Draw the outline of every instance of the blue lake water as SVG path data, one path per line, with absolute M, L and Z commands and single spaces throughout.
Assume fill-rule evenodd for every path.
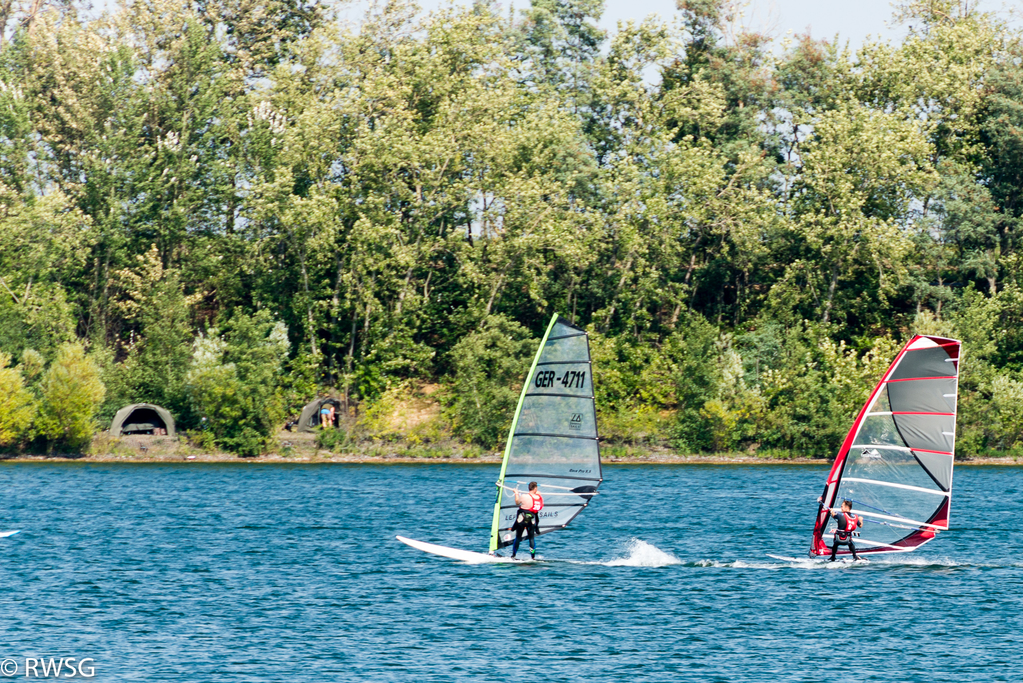
M 1023 679 L 1023 578 L 1018 511 L 1023 470 L 1014 468 L 957 468 L 951 530 L 909 556 L 875 556 L 870 564 L 838 565 L 770 560 L 764 553 L 803 556 L 827 468 L 799 466 L 605 466 L 601 495 L 565 530 L 539 538 L 540 555 L 573 562 L 469 566 L 421 553 L 393 540 L 396 534 L 467 549 L 485 550 L 498 467 L 442 465 L 146 465 L 21 463 L 0 465 L 3 528 L 23 531 L 0 541 L 2 571 L 0 660 L 13 659 L 25 679 L 25 658 L 91 658 L 95 681 L 491 681 L 517 678 L 538 681 L 1018 681 Z

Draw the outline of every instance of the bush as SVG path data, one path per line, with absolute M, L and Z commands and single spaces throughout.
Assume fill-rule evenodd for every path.
M 342 427 L 337 429 L 324 429 L 317 431 L 316 439 L 318 447 L 331 452 L 340 453 L 351 449 L 356 445 L 357 441 L 352 435 L 348 429 Z
M 705 410 L 707 402 L 720 398 L 723 376 L 721 365 L 722 341 L 716 328 L 699 316 L 693 316 L 679 331 L 667 339 L 664 353 L 672 368 L 679 407 L 673 431 L 673 443 L 678 450 L 694 452 L 714 449 L 715 439 L 712 424 L 706 416 L 718 411 L 718 406 Z
M 659 410 L 654 406 L 638 404 L 607 410 L 598 410 L 598 431 L 602 444 L 634 444 L 663 445 L 674 417 L 672 412 L 665 410 Z
M 88 358 L 82 345 L 78 343 L 69 343 L 59 347 L 56 358 L 44 375 L 40 385 L 41 397 L 39 414 L 36 423 L 36 433 L 48 442 L 51 450 L 58 445 L 77 450 L 88 447 L 95 430 L 95 415 L 104 398 L 105 388 L 100 378 L 100 370 L 92 359 Z
M 284 400 L 281 384 L 289 347 L 286 328 L 283 323 L 275 322 L 267 311 L 259 311 L 251 317 L 238 312 L 224 325 L 223 332 L 215 328 L 198 337 L 194 343 L 191 366 L 186 377 L 189 400 L 194 414 L 205 419 L 218 447 L 245 456 L 253 456 L 261 452 L 284 419 Z
M 773 323 L 734 338 L 697 319 L 666 342 L 664 354 L 671 361 L 677 381 L 679 407 L 674 432 L 674 444 L 679 450 L 717 452 L 764 449 L 774 452 L 797 452 L 802 455 L 831 455 L 836 451 L 864 401 L 898 350 L 898 344 L 886 336 L 872 339 L 866 353 L 829 339 L 823 330 L 808 324 L 785 329 Z
M 384 391 L 378 398 L 364 403 L 357 424 L 360 434 L 369 438 L 395 442 L 401 441 L 413 445 L 442 441 L 451 435 L 436 399 L 429 396 L 436 388 L 418 387 L 410 382 L 403 382 Z
M 27 389 L 20 369 L 10 367 L 10 355 L 0 353 L 0 447 L 8 447 L 20 444 L 29 433 L 36 410 L 35 400 L 31 392 Z
M 455 376 L 449 388 L 447 402 L 447 413 L 456 435 L 472 443 L 492 449 L 506 437 L 530 361 L 536 350 L 537 342 L 525 327 L 498 314 L 488 317 L 480 329 L 468 335 L 456 344 L 450 353 Z
M 599 432 L 603 442 L 620 443 L 655 443 L 663 441 L 677 400 L 671 360 L 664 354 L 664 348 L 652 342 L 638 344 L 633 337 L 620 336 L 610 337 L 591 329 L 589 335 Z
M 966 383 L 966 390 L 961 389 L 959 405 L 959 426 L 957 438 L 957 452 L 963 456 L 997 456 L 1003 454 L 1017 454 L 1023 450 L 1023 383 L 1006 373 L 987 368 L 974 390 L 970 390 L 971 383 Z

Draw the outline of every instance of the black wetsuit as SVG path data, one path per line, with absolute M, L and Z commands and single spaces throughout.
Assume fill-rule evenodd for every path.
M 511 529 L 516 534 L 513 542 L 512 551 L 512 557 L 515 557 L 524 532 L 528 535 L 528 541 L 530 549 L 531 557 L 535 557 L 535 537 L 539 532 L 539 514 L 531 511 L 518 508 L 516 515 L 516 520 Z
M 854 560 L 859 560 L 852 540 L 855 531 L 860 524 L 861 520 L 859 516 L 840 511 L 830 513 L 832 517 L 836 519 L 838 527 L 835 533 L 834 539 L 831 550 L 831 561 L 835 560 L 839 546 L 848 546 L 852 555 Z

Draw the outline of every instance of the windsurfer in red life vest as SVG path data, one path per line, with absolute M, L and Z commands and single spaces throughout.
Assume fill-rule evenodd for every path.
M 515 557 L 524 531 L 527 533 L 531 556 L 535 559 L 535 536 L 539 531 L 539 513 L 543 507 L 543 499 L 538 490 L 536 482 L 530 482 L 528 486 L 529 492 L 521 495 L 516 488 L 514 495 L 515 503 L 519 506 L 515 522 L 511 529 L 516 535 L 513 544 L 511 558 Z
M 848 546 L 855 561 L 859 559 L 853 541 L 854 532 L 863 525 L 862 517 L 852 513 L 852 502 L 844 499 L 839 512 L 828 509 L 831 516 L 836 520 L 837 526 L 831 550 L 830 561 L 835 561 L 838 547 L 842 545 Z

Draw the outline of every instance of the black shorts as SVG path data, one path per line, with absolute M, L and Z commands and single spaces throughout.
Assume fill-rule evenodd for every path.
M 535 513 L 518 508 L 515 522 L 512 527 L 512 530 L 516 530 L 520 528 L 527 530 L 532 527 L 535 526 L 538 518 L 537 513 Z

